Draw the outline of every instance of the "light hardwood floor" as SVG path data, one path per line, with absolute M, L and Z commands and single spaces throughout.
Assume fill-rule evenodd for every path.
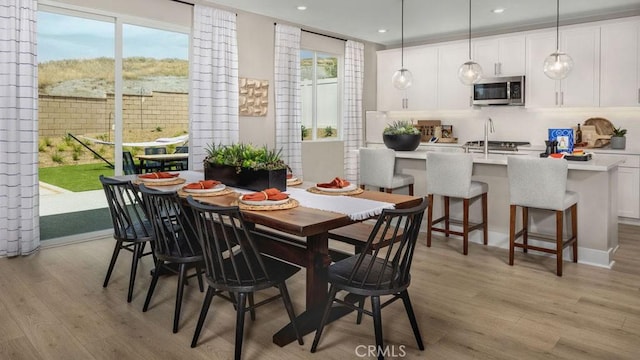
M 620 246 L 613 270 L 566 262 L 562 279 L 555 276 L 555 259 L 517 253 L 514 267 L 507 266 L 508 251 L 471 244 L 467 258 L 461 254 L 461 241 L 435 237 L 432 248 L 426 248 L 424 233 L 417 249 L 412 274 L 411 297 L 426 347 L 424 352 L 418 351 L 402 303 L 398 301 L 382 311 L 385 342 L 406 359 L 640 359 L 640 228 L 620 224 Z M 102 283 L 113 245 L 113 239 L 105 239 L 46 249 L 33 256 L 0 260 L 0 359 L 231 359 L 233 352 L 234 330 L 234 311 L 229 303 L 215 298 L 197 348 L 189 347 L 203 296 L 194 280 L 187 290 L 179 334 L 171 333 L 176 277 L 161 278 L 148 313 L 141 311 L 150 277 L 151 261 L 145 259 L 139 270 L 132 304 L 125 302 L 130 258 L 128 252 L 119 259 L 109 287 L 103 290 Z M 271 342 L 271 335 L 285 323 L 286 313 L 279 301 L 258 309 L 256 322 L 246 321 L 243 359 L 357 359 L 357 347 L 374 343 L 372 320 L 367 316 L 359 327 L 353 314 L 328 325 L 315 355 L 309 352 L 314 333 L 305 336 L 305 346 L 294 343 L 281 348 Z M 304 270 L 288 283 L 297 311 L 302 310 L 304 298 Z

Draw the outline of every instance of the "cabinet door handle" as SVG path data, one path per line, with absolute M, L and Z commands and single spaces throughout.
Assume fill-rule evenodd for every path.
M 499 63 L 494 63 L 494 75 L 499 75 L 498 64 Z
M 638 103 L 640 103 L 640 87 L 638 90 Z
M 555 105 L 558 105 L 558 93 L 556 90 L 555 95 Z
M 560 105 L 564 105 L 564 92 L 560 92 Z

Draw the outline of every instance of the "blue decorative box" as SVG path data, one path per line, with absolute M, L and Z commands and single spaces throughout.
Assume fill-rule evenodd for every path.
M 574 130 L 571 128 L 556 128 L 554 129 L 548 129 L 549 141 L 557 140 L 557 153 L 572 153 L 574 144 Z

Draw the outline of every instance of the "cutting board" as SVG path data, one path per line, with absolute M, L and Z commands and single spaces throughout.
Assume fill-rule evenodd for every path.
M 611 135 L 604 135 L 598 134 L 597 129 L 596 131 L 596 126 L 592 125 L 581 125 L 582 135 L 582 141 L 587 142 L 587 146 L 584 148 L 589 148 L 602 147 L 608 144 L 611 137 Z M 574 127 L 574 133 L 576 129 L 577 131 L 577 127 Z

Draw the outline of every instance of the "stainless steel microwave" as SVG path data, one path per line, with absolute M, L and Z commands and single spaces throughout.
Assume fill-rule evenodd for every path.
M 486 78 L 482 79 L 473 85 L 473 105 L 485 106 L 490 105 L 525 105 L 525 76 L 511 76 L 509 77 L 504 77 Z

